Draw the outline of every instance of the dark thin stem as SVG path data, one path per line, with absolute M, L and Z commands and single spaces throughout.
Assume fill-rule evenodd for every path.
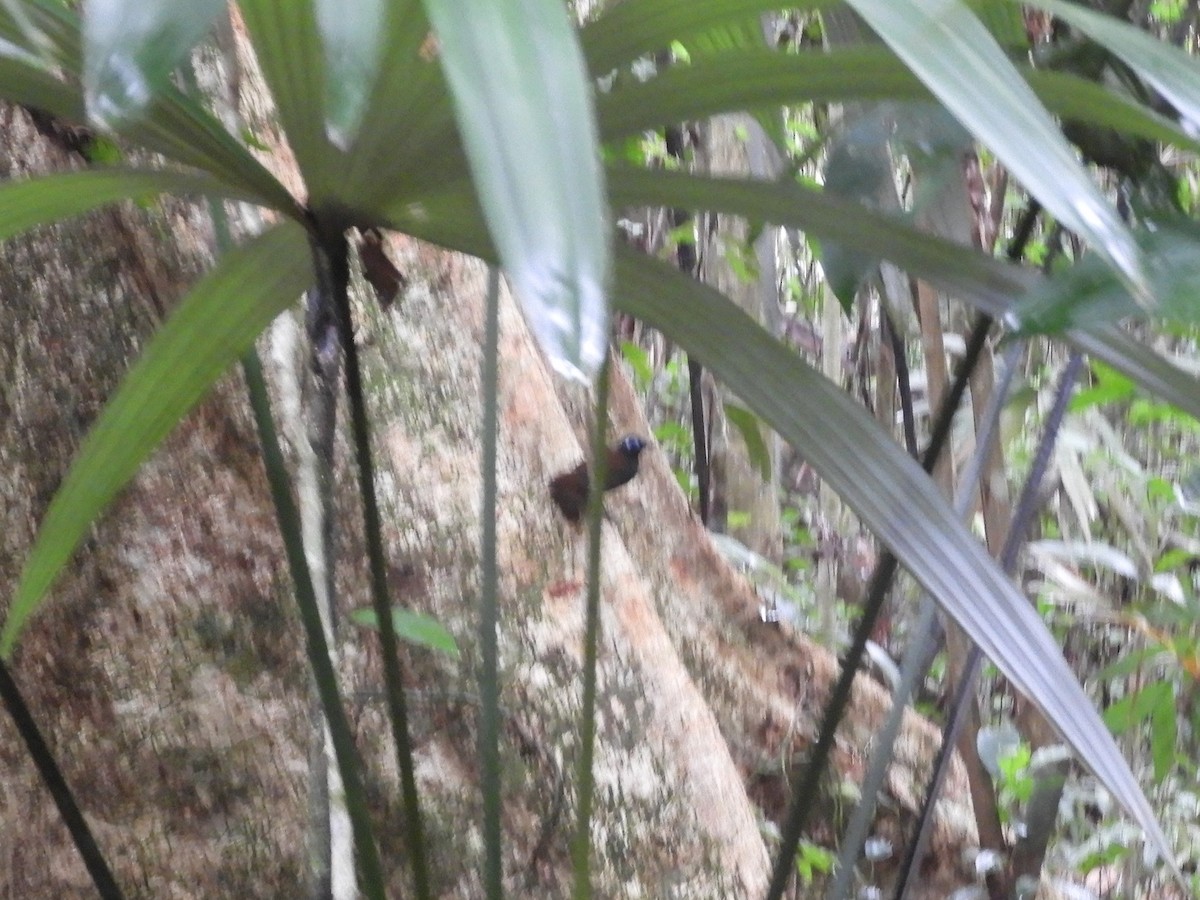
M 498 622 L 497 515 L 498 345 L 499 269 L 490 265 L 489 270 L 482 381 L 484 395 L 483 447 L 482 598 L 480 614 L 480 644 L 481 662 L 479 680 L 481 710 L 479 732 L 479 749 L 484 812 L 483 829 L 485 852 L 484 881 L 486 896 L 491 900 L 502 898 L 501 809 L 501 771 L 499 751 L 499 687 L 497 633 Z
M 882 321 L 892 350 L 897 381 L 897 386 L 901 404 L 903 428 L 906 449 L 915 459 L 919 454 L 916 432 L 916 426 L 909 370 L 903 342 L 896 330 L 889 314 L 885 310 Z
M 922 806 L 917 819 L 915 836 L 910 842 L 898 876 L 895 897 L 904 898 L 913 872 L 927 842 L 932 818 L 932 811 L 948 769 L 948 764 L 965 716 L 966 704 L 972 690 L 982 658 L 978 645 L 973 645 L 966 659 L 961 680 L 955 687 L 944 730 L 942 743 L 936 756 Z M 1016 225 L 1006 253 L 1008 260 L 1015 262 L 1021 259 L 1042 208 L 1040 202 L 1031 197 Z M 1002 553 L 1001 567 L 1009 571 L 1003 560 L 1010 546 L 1018 546 L 1013 537 L 1022 531 L 1014 516 Z M 977 321 L 980 325 L 988 317 L 981 315 Z M 1012 364 L 1016 364 L 1016 354 L 1012 353 Z
M 895 896 L 899 900 L 904 897 L 928 839 L 933 810 L 949 767 L 949 761 L 964 720 L 967 702 L 973 691 L 983 659 L 979 645 L 972 645 L 965 664 L 962 677 L 955 690 L 939 749 L 918 819 L 916 836 L 910 843 L 901 871 Z M 1018 554 L 1038 504 L 1038 491 L 1048 466 L 1082 362 L 1082 355 L 1073 351 L 1057 388 L 1054 404 L 1048 416 L 1044 432 L 1016 508 L 999 560 L 1002 569 L 1010 576 L 1015 569 Z
M 99 895 L 106 900 L 118 900 L 123 896 L 60 769 L 43 738 L 21 693 L 4 662 L 0 659 L 0 694 L 18 733 L 22 737 L 30 757 L 42 778 L 54 801 Z
M 1083 356 L 1077 351 L 1072 351 L 1060 379 L 1053 405 L 1047 416 L 1043 435 L 1014 513 L 1000 559 L 1000 564 L 1004 571 L 1010 574 L 1015 570 L 1017 558 L 1039 504 L 1038 496 L 1041 484 L 1049 465 L 1074 387 L 1082 366 Z
M 700 518 L 706 527 L 710 519 L 711 489 L 711 472 L 703 396 L 703 367 L 689 354 L 687 358 L 691 421 L 694 446 L 694 468 L 697 478 Z M 670 219 L 676 240 L 676 262 L 680 272 L 696 278 L 698 265 L 695 241 L 679 239 L 679 229 L 692 221 L 692 214 L 685 209 L 675 208 L 670 210 Z M 667 126 L 664 132 L 667 153 L 682 164 L 685 156 L 683 129 L 678 125 Z M 670 53 L 659 53 L 659 65 L 670 65 Z
M 349 270 L 345 237 L 339 232 L 322 240 L 315 253 L 327 263 L 316 262 L 318 273 L 325 269 L 329 274 L 328 283 L 335 310 L 338 330 L 346 362 L 346 382 L 364 520 L 364 529 L 370 572 L 372 603 L 378 624 L 387 704 L 398 760 L 406 822 L 406 837 L 417 897 L 421 900 L 431 900 L 428 863 L 416 783 L 403 680 L 387 582 L 386 568 L 370 443 L 370 429 L 362 383 L 361 367 L 354 338 L 348 292 Z
M 869 584 L 868 596 L 850 646 L 844 656 L 839 677 L 824 711 L 816 744 L 797 784 L 792 805 L 782 830 L 780 850 L 775 859 L 767 900 L 780 900 L 792 875 L 794 858 L 808 815 L 816 800 L 820 779 L 833 746 L 836 729 L 848 706 L 854 677 L 865 653 L 866 645 L 879 617 L 899 563 L 892 552 L 886 550 L 881 556 Z M 990 320 L 981 315 L 977 321 L 965 355 L 956 372 L 954 381 L 939 410 L 922 463 L 926 472 L 931 473 L 948 441 L 954 414 L 961 403 L 972 373 L 982 354 Z
M 596 673 L 600 632 L 599 614 L 601 541 L 603 508 L 603 491 L 598 487 L 604 484 L 607 476 L 606 428 L 610 378 L 609 371 L 610 363 L 606 357 L 597 384 L 596 417 L 592 439 L 591 469 L 593 473 L 587 511 L 588 539 L 588 564 L 583 673 L 583 692 L 580 731 L 580 746 L 577 773 L 579 804 L 577 831 L 572 847 L 572 858 L 575 879 L 572 896 L 577 900 L 587 900 L 591 895 L 590 872 L 590 821 L 593 804 L 594 784 L 593 769 L 595 734 Z
M 360 776 L 361 768 L 337 685 L 337 677 L 332 663 L 316 596 L 304 550 L 300 515 L 293 498 L 286 467 L 271 413 L 266 385 L 257 353 L 251 349 L 241 361 L 260 441 L 262 456 L 274 505 L 302 624 L 305 631 L 309 661 L 329 732 L 343 786 L 359 864 L 361 888 L 366 896 L 380 900 L 385 896 L 385 885 L 379 854 L 371 827 L 365 792 Z
M 841 900 L 849 895 L 856 862 L 862 850 L 889 761 L 894 755 L 895 743 L 907 704 L 915 688 L 927 675 L 940 641 L 936 618 L 936 604 L 927 593 L 921 602 L 917 621 L 901 665 L 900 683 L 896 686 L 887 722 L 873 743 L 872 758 L 861 788 L 861 800 L 855 809 L 843 838 L 834 882 L 827 892 L 827 900 Z M 973 456 L 959 482 L 954 501 L 955 515 L 961 519 L 967 515 L 971 495 L 977 488 L 990 445 L 997 431 L 1002 409 L 1010 391 L 1014 373 L 1021 351 L 1021 344 L 1015 341 L 1006 353 L 1006 365 L 981 417 Z
M 707 528 L 710 519 L 711 499 L 711 473 L 703 397 L 703 368 L 690 354 L 687 358 L 692 431 L 694 439 L 695 467 L 699 497 L 699 509 L 701 521 Z
M 1013 236 L 1006 251 L 1006 257 L 1013 262 L 1019 261 L 1023 256 L 1038 216 L 1042 210 L 1041 202 L 1031 197 L 1015 227 Z

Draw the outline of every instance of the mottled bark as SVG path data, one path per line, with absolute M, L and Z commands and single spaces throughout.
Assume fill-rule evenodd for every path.
M 240 408 L 236 380 L 228 379 L 177 431 L 98 524 L 20 643 L 11 666 L 123 885 L 133 897 L 218 896 L 248 885 L 246 896 L 276 896 L 297 887 L 304 872 L 291 848 L 303 847 L 304 671 L 252 429 Z M 0 244 L 0 384 L 0 453 L 5 461 L 0 498 L 6 517 L 0 552 L 0 604 L 7 605 L 35 529 L 84 434 L 153 330 L 211 259 L 211 234 L 204 216 L 192 205 L 167 200 L 145 209 L 128 203 Z M 0 833 L 4 844 L 0 891 L 22 897 L 91 896 L 82 867 L 6 716 L 0 720 Z M 3 106 L 0 112 L 0 177 L 14 178 L 79 166 L 76 155 L 35 132 L 25 111 Z

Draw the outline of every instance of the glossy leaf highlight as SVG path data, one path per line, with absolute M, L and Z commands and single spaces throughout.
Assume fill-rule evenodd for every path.
M 563 375 L 587 381 L 596 375 L 605 356 L 608 336 L 608 283 L 611 260 L 611 242 L 591 94 L 578 41 L 565 6 L 558 0 L 457 0 L 426 0 L 425 6 L 439 42 L 440 59 L 453 97 L 456 117 L 487 224 L 510 281 L 531 326 L 554 368 Z

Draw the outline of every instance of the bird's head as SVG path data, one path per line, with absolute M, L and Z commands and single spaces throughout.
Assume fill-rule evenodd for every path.
M 636 460 L 641 452 L 645 449 L 646 445 L 645 441 L 639 437 L 630 435 L 623 438 L 617 445 L 616 449 L 621 453 L 627 457 Z

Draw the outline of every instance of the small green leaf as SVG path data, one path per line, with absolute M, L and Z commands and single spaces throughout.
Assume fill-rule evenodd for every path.
M 1149 8 L 1151 16 L 1165 24 L 1174 24 L 1179 21 L 1188 5 L 1187 0 L 1152 0 Z
M 673 249 L 681 244 L 695 244 L 695 232 L 696 226 L 694 220 L 689 220 L 669 230 L 664 237 L 664 243 L 666 247 Z
M 1165 552 L 1155 561 L 1153 569 L 1155 573 L 1169 572 L 1189 564 L 1196 558 L 1196 554 L 1189 550 L 1181 548 L 1175 548 Z
M 621 162 L 639 166 L 648 164 L 647 142 L 644 137 L 637 135 L 630 135 L 605 145 L 602 149 L 602 160 L 606 163 Z
M 1161 783 L 1171 771 L 1176 760 L 1177 721 L 1176 714 L 1176 701 L 1173 684 L 1164 681 L 1161 693 L 1151 712 L 1150 719 L 1150 739 L 1155 781 Z
M 1136 386 L 1130 378 L 1101 363 L 1093 361 L 1090 367 L 1094 384 L 1080 391 L 1072 398 L 1069 408 L 1072 412 L 1078 412 L 1093 407 L 1127 400 L 1134 396 Z
M 244 127 L 241 131 L 241 138 L 247 147 L 263 152 L 269 151 L 271 147 L 262 140 L 248 127 Z
M 757 416 L 749 410 L 739 405 L 726 402 L 723 407 L 727 418 L 737 429 L 745 443 L 751 464 L 757 469 L 764 481 L 770 479 L 770 455 L 760 429 L 760 424 Z
M 1155 780 L 1161 782 L 1170 771 L 1176 760 L 1176 747 L 1177 731 L 1175 687 L 1170 681 L 1161 680 L 1148 683 L 1114 703 L 1104 713 L 1105 722 L 1117 735 L 1126 732 L 1140 725 L 1148 724 L 1152 759 L 1154 766 Z
M 798 846 L 795 859 L 795 864 L 801 883 L 807 885 L 811 884 L 816 874 L 826 874 L 832 871 L 836 857 L 830 850 L 821 847 L 806 840 L 802 840 Z
M 1175 499 L 1175 484 L 1167 479 L 1158 476 L 1154 476 L 1146 481 L 1146 495 L 1149 500 L 1165 503 L 1173 503 Z
M 1200 418 L 1200 381 L 1114 325 L 1090 330 L 1072 330 L 1067 335 L 1072 344 L 1096 360 L 1100 360 L 1130 378 L 1143 390 L 1169 403 L 1196 418 Z
M 119 146 L 111 139 L 101 136 L 97 136 L 90 142 L 85 151 L 87 159 L 93 164 L 110 166 L 115 165 L 122 161 L 123 155 Z
M 746 528 L 750 525 L 752 518 L 750 513 L 746 511 L 736 510 L 730 510 L 727 515 L 727 520 L 726 524 L 729 529 L 736 530 Z
M 672 468 L 672 472 L 683 493 L 690 498 L 694 497 L 697 492 L 694 474 L 688 471 L 676 468 Z
M 692 444 L 690 431 L 678 422 L 666 421 L 655 426 L 653 430 L 657 441 L 666 447 L 678 450 L 689 448 Z
M 399 607 L 392 607 L 392 620 L 397 637 L 411 643 L 444 653 L 455 659 L 461 655 L 451 633 L 434 618 Z M 361 608 L 351 612 L 350 619 L 358 625 L 378 630 L 378 619 L 373 608 Z
M 638 345 L 630 341 L 625 341 L 620 345 L 623 357 L 633 370 L 635 377 L 634 381 L 640 389 L 645 389 L 653 381 L 653 370 L 650 364 L 649 357 L 646 351 Z

